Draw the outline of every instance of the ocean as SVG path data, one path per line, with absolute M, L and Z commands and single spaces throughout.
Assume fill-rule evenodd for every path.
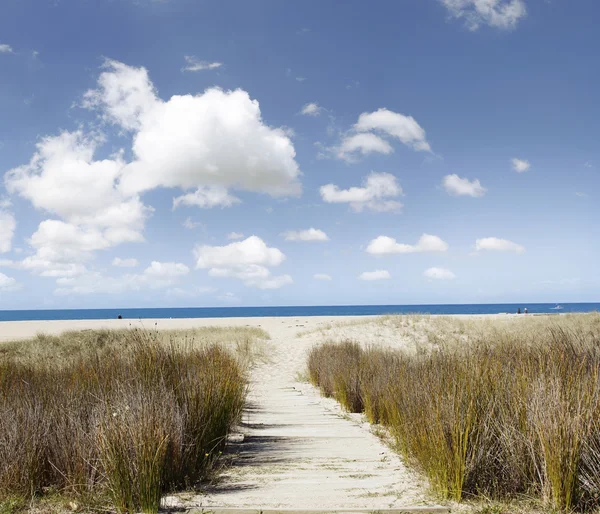
M 274 307 L 214 307 L 192 308 L 150 308 L 108 309 L 34 310 L 10 310 L 0 311 L 0 321 L 62 320 L 101 319 L 115 319 L 120 315 L 125 319 L 174 318 L 218 318 L 239 317 L 332 316 L 349 316 L 399 314 L 483 314 L 516 313 L 519 308 L 523 311 L 527 307 L 529 314 L 550 313 L 567 313 L 600 311 L 600 303 L 581 303 L 559 304 L 564 308 L 556 310 L 557 304 L 524 303 L 520 304 L 476 304 L 418 305 L 375 305 L 353 306 L 296 306 Z

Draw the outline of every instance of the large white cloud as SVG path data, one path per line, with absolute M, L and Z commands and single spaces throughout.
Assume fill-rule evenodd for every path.
M 521 18 L 526 16 L 527 12 L 524 0 L 440 0 L 454 17 L 464 19 L 467 26 L 470 30 L 477 30 L 483 24 L 485 24 L 502 29 L 514 29 Z
M 480 197 L 486 194 L 487 189 L 481 185 L 480 181 L 476 179 L 470 181 L 466 178 L 462 178 L 455 174 L 444 176 L 443 183 L 443 187 L 449 194 L 457 196 L 465 196 Z
M 12 241 L 16 227 L 16 222 L 15 218 L 13 214 L 7 210 L 0 208 L 0 253 L 5 253 L 10 251 L 12 247 Z
M 82 106 L 96 111 L 103 121 L 114 125 L 132 136 L 132 160 L 126 160 L 124 150 L 100 160 L 95 157 L 106 138 L 97 132 L 88 134 L 79 130 L 41 139 L 29 163 L 10 170 L 5 176 L 6 190 L 30 200 L 36 208 L 51 215 L 29 240 L 36 254 L 10 265 L 51 276 L 84 272 L 81 263 L 89 259 L 93 252 L 126 242 L 142 242 L 145 221 L 153 210 L 139 199 L 142 192 L 161 187 L 184 189 L 184 194 L 174 199 L 174 206 L 187 205 L 205 208 L 232 205 L 240 200 L 228 192 L 228 187 L 279 195 L 299 194 L 301 188 L 298 179 L 300 175 L 292 142 L 285 130 L 270 127 L 263 122 L 258 103 L 243 90 L 227 91 L 212 88 L 199 95 L 172 96 L 167 102 L 159 98 L 146 70 L 107 60 L 98 80 L 98 87 L 85 93 Z
M 285 259 L 285 255 L 277 248 L 268 247 L 262 239 L 256 236 L 251 236 L 246 239 L 223 246 L 198 245 L 195 249 L 196 267 L 200 269 L 209 269 L 209 275 L 215 277 L 232 277 L 243 281 L 245 285 L 262 289 L 276 289 L 292 282 L 290 275 L 272 276 L 269 268 L 279 266 Z
M 525 247 L 521 245 L 508 240 L 495 237 L 488 237 L 486 238 L 477 239 L 475 246 L 476 251 L 487 251 L 508 252 L 512 252 L 520 254 L 525 252 Z
M 311 227 L 311 228 L 305 230 L 293 231 L 288 231 L 282 234 L 287 241 L 328 241 L 329 239 L 326 233 L 319 229 L 316 229 Z
M 411 253 L 434 252 L 445 252 L 448 248 L 448 244 L 439 237 L 434 235 L 423 234 L 415 245 L 398 243 L 395 239 L 387 236 L 380 236 L 370 242 L 366 250 L 370 255 L 385 255 Z
M 372 172 L 366 179 L 362 187 L 353 187 L 344 190 L 333 184 L 329 184 L 325 185 L 320 188 L 320 193 L 323 200 L 328 203 L 348 203 L 355 212 L 360 212 L 366 209 L 380 212 L 391 211 L 398 211 L 402 208 L 402 204 L 395 200 L 390 200 L 390 198 L 394 198 L 402 195 L 402 188 L 398 183 L 396 177 L 388 173 L 378 173 Z
M 0 53 L 13 53 L 13 49 L 10 45 L 6 44 L 0 44 Z
M 120 189 L 130 195 L 158 187 L 176 187 L 188 189 L 209 185 L 218 185 L 277 195 L 298 194 L 300 190 L 298 179 L 300 172 L 295 159 L 295 149 L 285 130 L 270 127 L 263 122 L 258 102 L 242 90 L 228 91 L 212 88 L 199 95 L 175 95 L 165 102 L 158 97 L 145 69 L 132 67 L 113 61 L 107 61 L 99 80 L 99 88 L 86 93 L 85 106 L 97 109 L 108 119 L 124 129 L 134 131 L 133 142 L 134 160 L 127 164 L 120 182 Z
M 376 270 L 374 271 L 361 273 L 358 278 L 361 280 L 369 281 L 382 280 L 390 279 L 391 277 L 390 273 L 386 270 Z

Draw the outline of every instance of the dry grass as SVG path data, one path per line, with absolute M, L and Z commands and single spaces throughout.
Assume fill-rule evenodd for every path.
M 507 318 L 499 320 L 443 318 L 422 318 L 414 323 L 405 317 L 389 318 L 374 323 L 397 323 L 401 331 L 416 324 L 427 337 L 429 352 L 408 354 L 397 350 L 362 347 L 356 343 L 326 344 L 313 349 L 308 360 L 311 380 L 327 394 L 334 395 L 348 411 L 364 410 L 371 421 L 384 423 L 393 435 L 399 451 L 428 477 L 432 486 L 441 497 L 453 499 L 489 498 L 496 501 L 522 497 L 535 498 L 542 504 L 559 511 L 582 510 L 600 507 L 600 314 L 571 316 Z
M 262 331 L 237 329 L 208 329 L 195 332 L 165 333 L 135 330 L 114 332 L 102 331 L 71 332 L 59 337 L 40 336 L 30 341 L 7 343 L 0 345 L 0 506 L 6 510 L 53 492 L 76 499 L 79 504 L 100 500 L 122 512 L 157 512 L 161 497 L 165 492 L 194 486 L 204 480 L 221 454 L 229 429 L 238 419 L 244 402 L 246 387 L 245 365 L 255 356 L 254 342 L 265 335 Z

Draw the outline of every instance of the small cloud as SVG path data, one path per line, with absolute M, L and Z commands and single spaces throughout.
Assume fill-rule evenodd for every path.
M 486 251 L 509 252 L 520 254 L 525 252 L 525 247 L 521 245 L 508 240 L 494 237 L 486 237 L 488 238 L 476 239 L 475 251 Z
M 187 229 L 191 230 L 198 227 L 202 227 L 203 225 L 201 222 L 193 221 L 191 217 L 187 217 L 185 221 L 183 222 L 183 226 Z
M 238 303 L 241 301 L 240 300 L 234 293 L 230 292 L 225 292 L 217 297 L 217 299 L 223 302 L 230 303 Z
M 530 168 L 531 166 L 529 161 L 527 160 L 522 160 L 517 158 L 513 158 L 511 161 L 513 169 L 517 172 L 520 173 L 527 172 Z
M 303 115 L 314 116 L 314 117 L 319 116 L 323 108 L 321 107 L 316 103 L 307 103 L 307 104 L 303 106 L 302 110 L 299 113 Z
M 480 197 L 486 194 L 487 189 L 481 185 L 478 179 L 470 181 L 466 178 L 462 178 L 455 174 L 444 176 L 443 185 L 448 194 L 456 196 L 463 196 Z
M 436 267 L 432 267 L 424 271 L 424 276 L 432 280 L 451 280 L 456 278 L 456 275 L 448 269 Z
M 0 53 L 14 53 L 13 49 L 10 45 L 6 44 L 0 44 Z
M 370 272 L 364 272 L 360 274 L 358 278 L 365 281 L 369 281 L 384 280 L 392 278 L 390 274 L 387 270 L 377 270 Z
M 265 210 L 268 214 L 271 214 L 273 211 L 274 210 L 273 207 L 266 207 Z
M 133 258 L 128 258 L 124 259 L 117 257 L 115 257 L 112 261 L 112 265 L 116 267 L 135 267 L 139 264 L 137 259 Z
M 308 80 L 304 77 L 298 76 L 300 77 L 296 77 L 296 81 L 301 82 L 305 82 L 303 81 Z
M 326 233 L 321 230 L 317 229 L 311 227 L 311 228 L 305 230 L 297 231 L 288 231 L 282 234 L 287 241 L 328 241 L 329 239 Z
M 230 232 L 227 236 L 228 239 L 233 240 L 243 239 L 244 238 L 244 234 L 242 233 L 234 232 Z
M 399 243 L 393 238 L 388 236 L 380 236 L 370 242 L 366 250 L 366 252 L 372 255 L 386 255 L 412 253 L 437 252 L 447 252 L 449 245 L 438 236 L 427 234 L 423 234 L 415 245 Z
M 524 0 L 441 0 L 441 2 L 448 10 L 451 16 L 464 20 L 466 26 L 470 31 L 475 31 L 483 24 L 500 29 L 507 30 L 515 29 L 519 21 L 527 15 L 526 5 Z
M 348 189 L 340 189 L 336 184 L 329 184 L 325 185 L 320 188 L 320 194 L 324 202 L 329 203 L 347 203 L 356 212 L 362 212 L 365 208 L 377 212 L 387 212 L 400 211 L 402 207 L 402 203 L 391 199 L 402 195 L 403 191 L 395 176 L 388 173 L 380 173 L 372 172 L 363 183 L 363 187 L 352 187 Z
M 583 192 L 575 192 L 575 195 L 579 197 L 588 197 L 588 194 Z
M 206 70 L 211 70 L 219 68 L 223 66 L 223 63 L 219 62 L 211 62 L 198 60 L 195 56 L 183 56 L 187 64 L 186 66 L 182 68 L 182 71 L 196 72 Z
M 313 275 L 313 278 L 317 280 L 329 281 L 333 280 L 331 276 L 327 274 L 318 273 Z
M 587 168 L 593 168 L 593 166 L 591 162 L 587 161 L 584 163 L 584 167 Z
M 301 35 L 307 34 L 311 32 L 311 29 L 309 28 L 302 28 L 296 32 L 296 34 Z

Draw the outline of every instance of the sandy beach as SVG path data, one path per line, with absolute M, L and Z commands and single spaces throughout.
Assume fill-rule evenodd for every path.
M 260 327 L 268 332 L 271 338 L 267 345 L 266 358 L 252 369 L 248 403 L 241 425 L 230 446 L 232 465 L 224 469 L 218 481 L 201 495 L 177 495 L 166 498 L 167 503 L 173 506 L 198 507 L 240 507 L 324 509 L 346 508 L 378 509 L 436 505 L 428 496 L 426 483 L 404 465 L 400 458 L 374 434 L 370 426 L 361 415 L 347 415 L 334 400 L 321 397 L 316 389 L 304 381 L 307 352 L 316 344 L 325 340 L 354 339 L 364 344 L 400 347 L 412 352 L 421 342 L 415 331 L 405 332 L 396 325 L 374 317 L 329 317 L 177 319 L 44 321 L 0 322 L 0 339 L 4 341 L 32 337 L 39 333 L 58 334 L 67 330 L 143 328 L 153 330 L 183 329 L 205 326 L 243 326 Z M 428 316 L 419 321 L 424 327 L 432 324 Z M 511 314 L 486 318 L 512 318 Z

